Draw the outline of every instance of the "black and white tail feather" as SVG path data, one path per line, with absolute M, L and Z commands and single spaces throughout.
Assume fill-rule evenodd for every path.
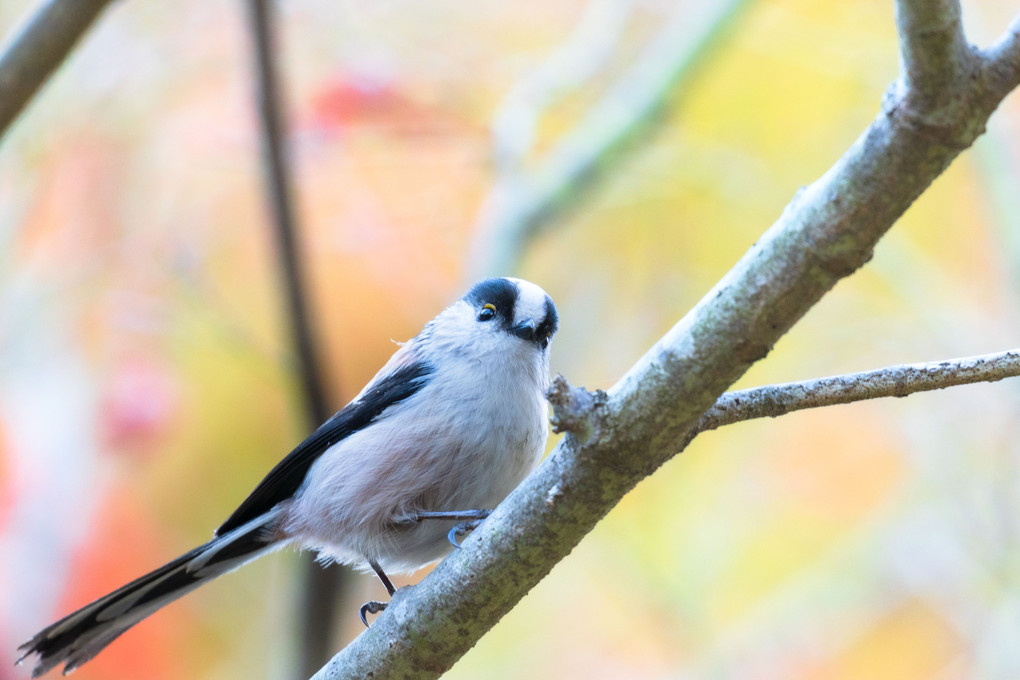
M 43 629 L 18 649 L 22 654 L 17 663 L 32 654 L 38 654 L 39 660 L 33 671 L 33 677 L 39 677 L 60 663 L 65 662 L 63 673 L 68 673 L 92 658 L 128 629 L 157 610 L 213 579 L 237 568 L 249 561 L 283 546 L 282 542 L 268 539 L 266 530 L 273 518 L 271 512 L 225 534 L 217 537 L 153 571 L 96 600 L 90 604 Z

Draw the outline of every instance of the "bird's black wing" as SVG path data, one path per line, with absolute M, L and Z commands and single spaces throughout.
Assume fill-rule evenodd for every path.
M 282 501 L 292 497 L 302 484 L 311 465 L 331 446 L 370 424 L 390 407 L 412 396 L 427 384 L 434 369 L 426 361 L 414 361 L 398 368 L 371 385 L 361 398 L 350 403 L 330 418 L 275 466 L 236 510 L 215 532 L 218 536 L 238 527 L 266 512 Z

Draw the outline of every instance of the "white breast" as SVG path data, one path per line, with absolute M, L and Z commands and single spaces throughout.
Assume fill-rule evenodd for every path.
M 455 522 L 430 520 L 412 524 L 400 522 L 419 510 L 448 511 L 494 508 L 535 467 L 544 450 L 547 437 L 547 408 L 544 395 L 548 372 L 544 355 L 514 338 L 500 361 L 448 360 L 440 364 L 428 385 L 401 404 L 391 407 L 377 422 L 334 445 L 311 468 L 303 488 L 287 508 L 283 531 L 304 546 L 319 549 L 321 557 L 364 567 L 367 558 L 376 559 L 386 572 L 410 572 L 443 556 L 450 548 L 446 535 Z

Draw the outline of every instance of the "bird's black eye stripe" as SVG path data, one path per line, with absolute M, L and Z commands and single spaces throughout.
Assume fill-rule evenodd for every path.
M 478 321 L 488 320 L 482 316 L 485 304 L 491 304 L 494 308 L 494 316 L 500 317 L 504 323 L 509 324 L 513 322 L 516 304 L 519 294 L 518 286 L 514 282 L 504 278 L 484 279 L 471 288 L 462 299 L 478 310 Z

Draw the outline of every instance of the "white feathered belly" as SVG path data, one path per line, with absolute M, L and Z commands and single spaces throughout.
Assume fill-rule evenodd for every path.
M 367 568 L 367 558 L 375 559 L 387 573 L 407 573 L 443 557 L 451 548 L 446 535 L 456 522 L 438 520 L 406 521 L 418 511 L 457 511 L 495 508 L 530 472 L 542 456 L 547 438 L 547 409 L 538 387 L 524 390 L 520 385 L 502 392 L 500 400 L 458 399 L 469 406 L 456 413 L 430 411 L 423 405 L 449 403 L 449 395 L 440 394 L 442 386 L 433 383 L 404 403 L 391 408 L 382 419 L 331 447 L 311 468 L 304 487 L 287 508 L 282 531 L 304 547 L 319 549 L 320 557 Z

